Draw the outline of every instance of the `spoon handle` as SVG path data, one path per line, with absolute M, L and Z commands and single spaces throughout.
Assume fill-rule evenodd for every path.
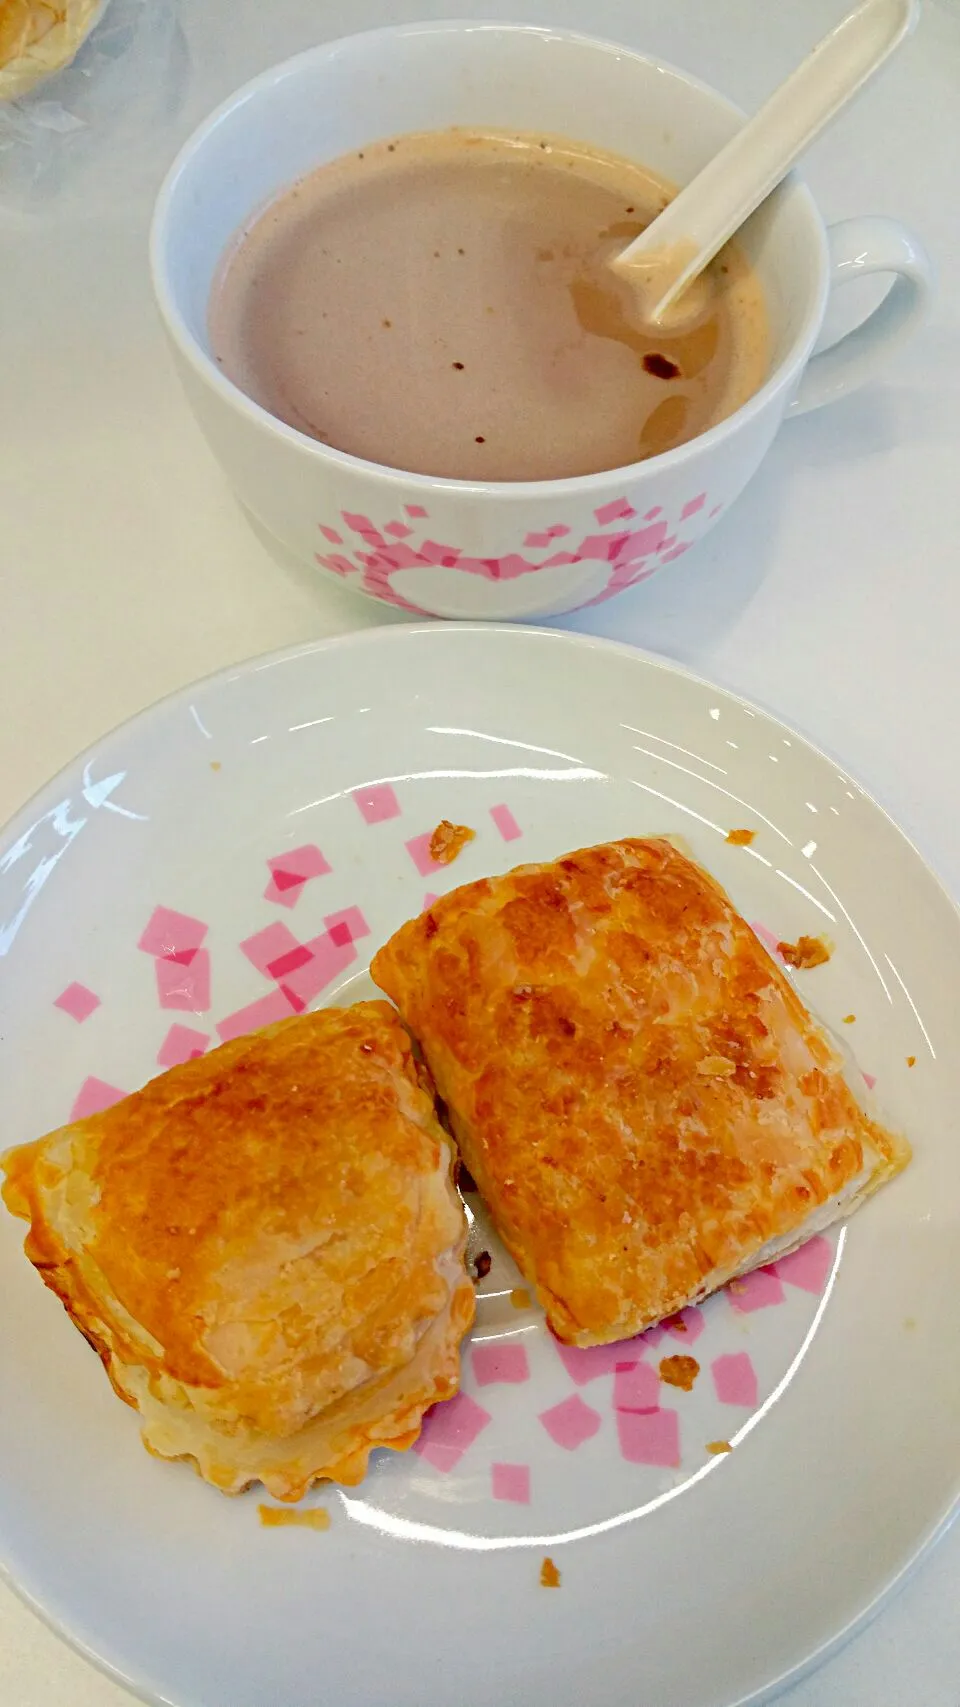
M 611 264 L 642 290 L 644 317 L 656 321 L 783 178 L 798 158 L 914 27 L 919 11 L 919 0 L 867 0 L 827 35 L 766 103 L 628 247 Z

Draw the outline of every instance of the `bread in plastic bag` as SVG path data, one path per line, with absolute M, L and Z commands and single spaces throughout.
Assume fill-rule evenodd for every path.
M 16 99 L 27 93 L 43 80 L 69 65 L 105 10 L 108 0 L 0 0 L 0 101 Z
M 79 198 L 88 211 L 114 205 L 119 197 L 143 194 L 155 185 L 159 138 L 169 135 L 164 151 L 171 152 L 179 132 L 175 125 L 189 77 L 190 57 L 175 0 L 89 0 L 91 27 L 70 61 L 14 99 L 0 99 L 0 219 L 7 214 L 42 214 L 44 206 Z M 0 41 L 10 45 L 9 20 L 14 15 L 7 0 L 0 0 Z M 50 0 L 63 13 L 66 0 Z

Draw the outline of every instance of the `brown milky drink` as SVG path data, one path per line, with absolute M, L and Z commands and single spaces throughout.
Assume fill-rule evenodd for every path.
M 552 138 L 454 130 L 379 143 L 318 169 L 278 198 L 228 252 L 214 288 L 210 313 L 212 349 L 227 376 L 274 415 L 318 440 L 373 462 L 419 473 L 470 480 L 539 480 L 581 475 L 637 462 L 690 439 L 730 414 L 758 389 L 766 372 L 766 316 L 758 280 L 733 244 L 712 265 L 709 311 L 683 335 L 666 336 L 637 324 L 629 289 L 604 263 L 647 225 L 669 198 L 671 189 L 637 164 Z

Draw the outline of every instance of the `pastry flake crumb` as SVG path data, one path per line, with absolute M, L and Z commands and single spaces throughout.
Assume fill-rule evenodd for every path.
M 778 942 L 777 949 L 782 959 L 794 969 L 805 970 L 814 968 L 827 962 L 831 957 L 832 950 L 823 939 L 800 934 L 795 944 L 783 941 Z
M 315 1507 L 300 1509 L 293 1507 L 278 1507 L 260 1504 L 258 1508 L 261 1525 L 268 1527 L 298 1526 L 323 1531 L 330 1528 L 330 1513 L 324 1507 Z
M 478 1281 L 484 1279 L 490 1272 L 492 1265 L 492 1259 L 489 1252 L 483 1250 L 478 1253 L 474 1260 L 474 1270 L 475 1276 Z
M 680 1316 L 675 1316 L 664 1319 L 662 1325 L 665 1329 L 674 1333 L 681 1334 L 686 1334 L 688 1330 L 686 1321 Z
M 738 846 L 750 846 L 756 837 L 757 831 L 750 829 L 732 829 L 725 835 L 727 843 Z
M 221 761 L 210 761 L 210 767 L 212 771 L 218 772 L 221 768 Z
M 455 859 L 466 845 L 475 838 L 476 832 L 470 827 L 463 825 L 456 825 L 447 820 L 442 820 L 433 831 L 429 845 L 430 856 L 436 863 L 449 864 Z
M 701 1076 L 711 1078 L 731 1077 L 737 1072 L 736 1063 L 728 1058 L 716 1054 L 702 1058 L 697 1064 L 697 1071 Z
M 842 1023 L 846 1025 L 855 1023 L 856 1018 L 855 1014 L 851 1013 L 844 1016 Z
M 551 1558 L 547 1556 L 543 1561 L 540 1573 L 540 1584 L 545 1588 L 558 1588 L 561 1584 L 561 1574 Z
M 910 1055 L 906 1057 L 906 1065 L 910 1068 L 914 1067 L 917 1059 L 915 1055 Z
M 511 1290 L 510 1295 L 510 1302 L 513 1308 L 520 1310 L 530 1308 L 532 1303 L 531 1295 L 527 1288 L 519 1287 Z
M 713 1455 L 720 1455 L 730 1453 L 733 1449 L 730 1443 L 724 1440 L 718 1440 L 707 1443 L 706 1450 Z
M 700 1366 L 696 1359 L 688 1355 L 680 1354 L 661 1359 L 659 1366 L 659 1378 L 664 1384 L 676 1387 L 684 1391 L 691 1391 L 700 1371 Z

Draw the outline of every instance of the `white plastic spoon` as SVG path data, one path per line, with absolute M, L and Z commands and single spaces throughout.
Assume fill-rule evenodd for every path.
M 863 86 L 917 23 L 920 0 L 867 0 L 832 31 L 731 140 L 626 249 L 609 263 L 635 289 L 641 319 L 657 325 L 679 325 L 703 310 L 707 294 L 695 289 L 682 296 L 719 250 L 784 177 L 801 154 Z

